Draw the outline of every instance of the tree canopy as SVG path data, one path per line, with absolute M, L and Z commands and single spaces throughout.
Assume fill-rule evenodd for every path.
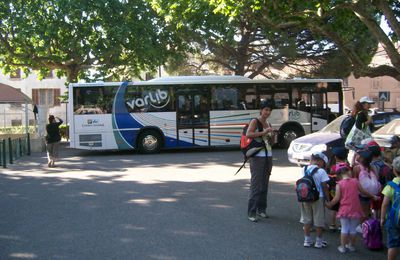
M 294 0 L 288 1 L 272 0 L 100 0 L 3 0 L 0 4 L 0 66 L 6 74 L 20 66 L 27 72 L 31 69 L 38 70 L 43 77 L 50 70 L 56 70 L 58 76 L 66 75 L 69 82 L 90 76 L 106 78 L 112 76 L 122 79 L 140 75 L 140 71 L 154 71 L 158 66 L 171 61 L 179 61 L 178 65 L 182 64 L 182 52 L 190 53 L 200 71 L 206 65 L 219 67 L 239 75 L 274 77 L 273 68 L 291 67 L 296 69 L 298 75 L 313 76 L 347 76 L 351 71 L 356 76 L 390 76 L 400 80 L 400 55 L 398 45 L 400 34 L 400 2 L 396 0 Z M 380 43 L 392 63 L 373 67 L 369 64 Z M 380 27 L 381 20 L 388 24 L 391 33 L 387 34 Z
M 264 21 L 259 18 L 263 16 L 262 10 L 253 9 L 250 5 L 242 5 L 235 15 L 228 15 L 217 9 L 212 1 L 200 0 L 177 0 L 173 2 L 165 0 L 153 0 L 152 4 L 159 14 L 163 16 L 170 25 L 176 28 L 176 32 L 190 48 L 196 59 L 191 58 L 192 64 L 196 62 L 199 70 L 205 65 L 215 64 L 237 75 L 245 75 L 251 78 L 260 75 L 267 77 L 275 77 L 272 68 L 293 67 L 300 73 L 305 73 L 309 71 L 306 67 L 318 68 L 338 55 L 338 49 L 325 38 L 313 35 L 309 29 L 301 26 L 293 27 L 279 28 L 272 26 L 265 26 Z
M 6 74 L 19 67 L 27 72 L 31 69 L 36 70 L 43 76 L 50 70 L 56 70 L 58 76 L 66 75 L 69 82 L 87 77 L 94 68 L 98 77 L 107 77 L 116 76 L 120 79 L 139 75 L 140 71 L 149 71 L 153 70 L 165 62 L 166 58 L 177 53 L 177 46 L 172 35 L 166 26 L 164 19 L 160 19 L 147 2 L 140 0 L 89 0 L 85 1 L 73 0 L 3 0 L 0 4 L 0 66 Z
M 400 27 L 400 2 L 396 0 L 315 0 L 306 1 L 296 0 L 291 1 L 269 0 L 212 0 L 215 10 L 231 17 L 238 17 L 243 7 L 251 6 L 252 10 L 259 11 L 262 15 L 258 18 L 264 26 L 280 29 L 295 28 L 306 28 L 311 31 L 313 35 L 321 37 L 334 44 L 342 54 L 350 62 L 352 71 L 356 77 L 363 76 L 375 77 L 380 76 L 390 76 L 400 81 L 400 53 L 399 49 Z M 383 47 L 391 63 L 377 66 L 370 66 L 370 60 L 375 53 L 377 42 Z M 386 34 L 380 26 L 382 21 L 388 25 L 390 32 Z

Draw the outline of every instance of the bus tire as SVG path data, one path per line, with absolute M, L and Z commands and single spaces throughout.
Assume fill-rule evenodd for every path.
M 138 139 L 138 148 L 140 153 L 147 154 L 157 153 L 160 151 L 162 144 L 162 138 L 160 134 L 157 131 L 153 130 L 146 130 L 145 132 L 141 133 Z
M 279 142 L 281 147 L 284 148 L 289 148 L 290 143 L 295 139 L 299 137 L 304 135 L 304 131 L 303 130 L 298 128 L 299 127 L 292 126 L 288 126 L 280 130 Z

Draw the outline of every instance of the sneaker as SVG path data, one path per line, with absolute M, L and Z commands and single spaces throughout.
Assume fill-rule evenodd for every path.
M 356 250 L 354 246 L 348 244 L 348 245 L 345 246 L 348 251 L 351 252 L 355 252 Z
M 342 246 L 340 246 L 337 248 L 340 253 L 346 253 L 346 248 Z
M 248 216 L 248 219 L 252 222 L 257 222 L 257 220 L 256 216 Z
M 258 216 L 262 218 L 269 218 L 269 216 L 264 212 L 260 212 L 262 213 L 257 213 Z
M 358 225 L 356 228 L 356 232 L 359 233 L 363 233 L 361 225 Z
M 323 240 L 317 240 L 314 245 L 315 248 L 320 248 L 318 249 L 325 248 L 327 246 L 327 242 Z
M 314 241 L 309 240 L 305 240 L 303 246 L 304 244 L 304 247 L 310 248 L 312 246 L 313 242 Z

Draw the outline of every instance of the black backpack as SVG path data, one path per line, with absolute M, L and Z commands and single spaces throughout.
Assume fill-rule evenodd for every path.
M 235 174 L 236 175 L 245 165 L 245 164 L 248 160 L 250 158 L 254 156 L 264 148 L 265 148 L 265 143 L 261 138 L 261 142 L 254 139 L 256 138 L 250 138 L 246 136 L 247 131 L 250 124 L 246 124 L 243 129 L 242 131 L 240 143 L 240 148 L 244 156 L 244 161 L 240 168 L 239 168 Z M 257 122 L 257 127 L 259 131 L 262 131 L 263 129 L 262 123 L 256 118 Z
M 340 129 L 340 134 L 342 138 L 346 138 L 350 132 L 355 123 L 356 119 L 353 116 L 349 115 L 341 122 Z
M 297 197 L 299 202 L 313 202 L 318 200 L 319 198 L 319 193 L 316 186 L 313 176 L 319 169 L 318 167 L 315 167 L 309 174 L 307 170 L 308 166 L 304 166 L 304 173 L 305 173 L 303 177 L 296 181 L 296 191 Z

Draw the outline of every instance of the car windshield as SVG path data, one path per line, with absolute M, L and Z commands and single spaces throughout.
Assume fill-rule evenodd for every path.
M 385 125 L 374 133 L 374 134 L 379 135 L 400 135 L 400 120 L 398 119 L 396 119 L 392 121 Z
M 319 132 L 328 133 L 340 133 L 340 127 L 341 123 L 346 116 L 344 115 L 342 115 L 334 120 L 319 131 Z

